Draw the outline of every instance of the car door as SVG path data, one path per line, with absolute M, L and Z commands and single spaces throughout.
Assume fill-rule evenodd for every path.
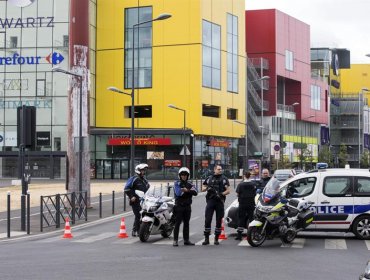
M 353 219 L 353 206 L 354 202 L 353 191 L 353 176 L 337 175 L 323 176 L 321 190 L 318 194 L 318 202 L 316 206 L 316 212 L 315 219 L 316 229 L 320 230 L 343 230 L 348 229 Z
M 365 213 L 370 213 L 370 177 L 360 176 L 355 176 L 354 179 L 354 218 L 359 215 Z

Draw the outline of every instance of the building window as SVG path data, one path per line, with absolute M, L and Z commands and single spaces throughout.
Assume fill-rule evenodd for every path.
M 63 47 L 69 47 L 69 35 L 63 35 Z
M 5 49 L 6 45 L 5 47 L 5 38 L 6 38 L 5 36 L 5 32 L 0 32 L 0 49 Z
M 238 19 L 235 15 L 227 14 L 227 91 L 232 92 L 238 93 Z
M 61 151 L 61 138 L 59 137 L 54 137 L 54 151 Z
M 228 108 L 227 111 L 227 119 L 232 120 L 237 120 L 237 114 L 238 110 L 236 109 Z
M 218 118 L 220 117 L 220 108 L 219 106 L 215 106 L 206 104 L 203 104 L 202 107 L 202 115 L 207 117 L 211 117 Z
M 202 83 L 204 87 L 216 89 L 221 89 L 221 29 L 220 25 L 217 25 L 207 21 L 203 20 L 202 31 L 202 37 L 203 35 L 202 44 Z
M 311 109 L 320 110 L 320 101 L 321 97 L 320 95 L 321 89 L 320 87 L 315 85 L 311 85 Z
M 18 42 L 18 37 L 14 36 L 11 36 L 10 39 L 10 46 L 8 47 L 13 48 L 17 48 Z
M 152 118 L 152 106 L 150 105 L 140 105 L 135 106 L 135 118 Z M 131 118 L 131 106 L 125 106 L 124 108 L 124 112 L 125 118 Z
M 293 71 L 294 69 L 294 64 L 293 66 L 294 59 L 293 52 L 289 51 L 290 50 L 285 50 L 285 68 L 288 70 Z
M 39 79 L 41 80 L 36 80 L 36 92 L 37 96 L 45 96 L 46 94 L 46 80 L 43 80 Z
M 125 52 L 124 67 L 125 75 L 124 73 L 125 88 L 132 88 L 133 58 L 133 46 L 135 51 L 134 56 L 135 57 L 134 66 L 135 72 L 134 74 L 135 88 L 148 88 L 152 87 L 152 22 L 151 22 L 137 26 L 134 29 L 135 34 L 134 39 L 135 41 L 133 45 L 133 25 L 138 23 L 152 20 L 152 7 L 142 7 L 138 8 L 133 8 L 125 9 Z

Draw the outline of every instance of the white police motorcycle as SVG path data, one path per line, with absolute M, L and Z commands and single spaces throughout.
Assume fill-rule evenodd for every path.
M 145 194 L 141 191 L 136 190 L 135 192 L 139 197 L 141 201 L 141 222 L 139 230 L 139 237 L 142 242 L 145 242 L 149 239 L 150 235 L 160 234 L 166 238 L 171 235 L 175 225 L 175 221 L 173 213 L 173 209 L 175 202 L 174 198 L 166 196 L 156 196 L 148 192 Z

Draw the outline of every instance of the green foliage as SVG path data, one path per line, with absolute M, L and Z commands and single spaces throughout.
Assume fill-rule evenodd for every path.
M 348 155 L 347 151 L 347 147 L 346 145 L 342 143 L 340 146 L 338 157 L 339 165 L 340 168 L 344 168 L 347 163 L 348 163 L 347 159 Z
M 321 146 L 320 149 L 318 156 L 318 162 L 323 162 L 328 163 L 329 167 L 334 167 L 334 158 L 332 152 L 330 150 L 329 146 L 323 145 L 325 146 Z
M 369 163 L 369 158 L 370 154 L 368 149 L 365 149 L 362 155 L 361 156 L 361 168 L 369 168 L 370 162 Z

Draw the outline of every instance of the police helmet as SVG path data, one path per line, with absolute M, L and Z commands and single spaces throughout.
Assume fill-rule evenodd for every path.
M 148 169 L 148 165 L 143 163 L 139 164 L 135 167 L 135 174 L 136 172 L 139 176 L 140 174 L 142 169 L 143 170 Z
M 181 179 L 181 175 L 185 175 L 184 174 L 188 176 L 188 178 L 190 174 L 190 170 L 186 167 L 183 167 L 179 169 L 178 174 L 179 179 Z

